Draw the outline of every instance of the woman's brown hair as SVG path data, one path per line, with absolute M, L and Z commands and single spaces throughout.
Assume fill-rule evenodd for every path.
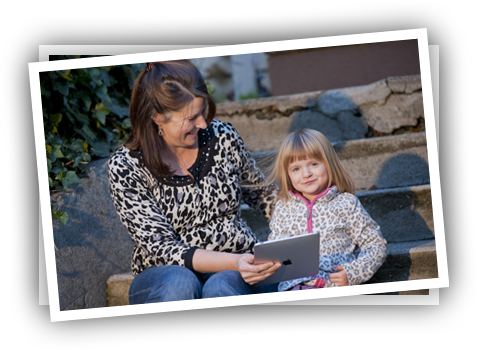
M 179 111 L 188 105 L 197 97 L 204 98 L 208 105 L 207 126 L 215 118 L 216 106 L 213 98 L 209 93 L 205 81 L 197 68 L 190 62 L 186 60 L 149 63 L 147 67 L 139 74 L 133 86 L 131 101 L 129 107 L 132 130 L 124 145 L 131 151 L 141 151 L 145 163 L 149 170 L 158 175 L 172 175 L 172 171 L 160 156 L 165 146 L 163 138 L 158 135 L 158 127 L 151 117 L 158 114 L 162 115 L 167 123 L 169 113 Z

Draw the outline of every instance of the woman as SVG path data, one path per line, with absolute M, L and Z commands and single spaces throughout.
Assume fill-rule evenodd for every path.
M 254 284 L 270 276 L 280 267 L 279 263 L 266 263 L 254 265 L 252 251 L 257 238 L 241 218 L 240 208 L 241 200 L 270 217 L 276 194 L 275 186 L 259 186 L 265 179 L 242 140 L 232 125 L 214 119 L 216 106 L 197 67 L 188 61 L 152 62 L 138 76 L 133 87 L 130 109 L 132 131 L 128 140 L 110 159 L 108 173 L 111 196 L 120 219 L 128 230 L 135 245 L 132 258 L 132 272 L 135 277 L 131 284 L 129 298 L 132 304 L 214 297 L 276 291 L 276 285 L 257 288 Z

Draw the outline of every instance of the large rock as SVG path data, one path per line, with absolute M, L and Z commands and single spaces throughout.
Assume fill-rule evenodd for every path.
M 90 173 L 88 177 L 82 179 L 82 183 L 64 193 L 54 194 L 52 200 L 60 210 L 68 212 L 70 219 L 66 225 L 62 226 L 58 223 L 54 223 L 53 227 L 54 239 L 56 247 L 56 264 L 60 305 L 60 310 L 68 310 L 108 306 L 106 295 L 106 282 L 110 276 L 130 270 L 130 261 L 133 244 L 127 231 L 120 221 L 112 203 L 109 193 L 106 173 L 107 159 L 101 159 L 90 163 Z
M 305 127 L 319 130 L 333 142 L 361 139 L 365 137 L 370 129 L 379 134 L 391 134 L 398 129 L 417 125 L 421 117 L 424 118 L 420 76 L 406 76 L 402 77 L 391 77 L 368 85 L 292 95 L 222 103 L 217 106 L 217 119 L 229 122 L 234 125 L 251 151 L 256 152 L 275 149 L 280 145 L 283 138 L 291 132 Z
M 425 118 L 423 105 L 422 92 L 416 92 L 409 95 L 405 94 L 401 95 L 391 95 L 384 105 L 374 104 L 368 104 L 361 106 L 364 118 L 366 124 L 372 127 L 373 129 L 382 133 L 390 133 L 399 128 L 405 126 L 412 126 L 416 125 L 419 118 Z

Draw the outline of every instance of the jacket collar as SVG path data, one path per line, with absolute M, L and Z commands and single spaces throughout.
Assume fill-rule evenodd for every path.
M 334 185 L 333 185 L 327 189 L 323 192 L 319 194 L 311 201 L 311 205 L 318 201 L 319 202 L 328 202 L 332 200 L 338 193 L 338 188 Z M 309 200 L 308 200 L 300 194 L 297 194 L 290 190 L 290 194 L 294 200 L 299 201 L 304 201 L 309 204 L 310 202 Z

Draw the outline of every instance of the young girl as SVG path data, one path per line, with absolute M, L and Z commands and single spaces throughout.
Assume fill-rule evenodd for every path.
M 318 275 L 279 283 L 278 291 L 356 285 L 369 280 L 382 264 L 386 256 L 386 240 L 382 237 L 379 226 L 371 218 L 354 194 L 354 182 L 344 169 L 329 140 L 317 130 L 303 129 L 289 135 L 279 150 L 271 175 L 271 181 L 277 181 L 280 188 L 279 195 L 270 224 L 271 233 L 268 240 L 272 240 L 319 231 L 320 237 L 320 269 Z M 356 258 L 354 251 L 358 246 L 360 251 Z

